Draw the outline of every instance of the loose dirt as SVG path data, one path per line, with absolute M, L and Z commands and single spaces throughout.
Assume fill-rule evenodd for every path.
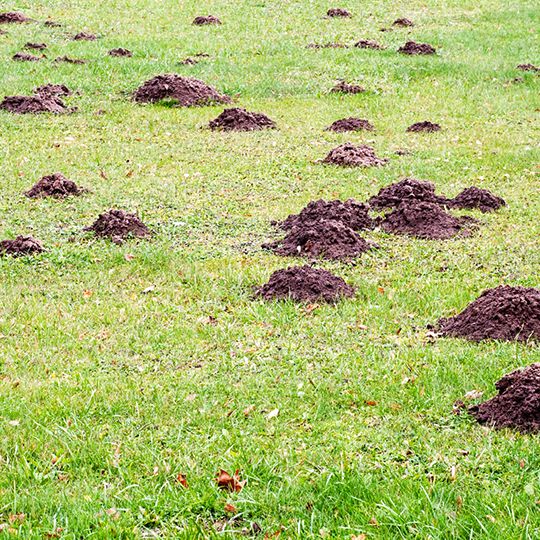
M 44 22 L 44 25 L 47 27 L 55 28 L 63 26 L 62 25 L 62 24 L 52 20 L 48 20 Z
M 70 109 L 57 97 L 49 95 L 36 95 L 34 96 L 7 96 L 0 104 L 0 108 L 9 112 L 17 114 L 27 114 L 50 113 L 60 114 L 65 113 L 72 112 L 76 109 Z
M 4 240 L 0 242 L 0 255 L 22 256 L 40 253 L 44 251 L 42 244 L 37 240 L 30 236 L 18 236 L 12 240 Z
M 335 85 L 330 91 L 333 93 L 356 94 L 360 93 L 365 92 L 365 88 L 359 85 L 348 83 L 344 81 L 341 81 Z
M 93 41 L 97 40 L 97 36 L 95 34 L 86 32 L 82 32 L 75 34 L 72 39 L 72 40 L 79 41 Z
M 354 44 L 355 47 L 363 49 L 380 50 L 384 49 L 384 47 L 375 41 L 371 40 L 360 40 Z
M 0 14 L 0 24 L 18 24 L 27 22 L 31 20 L 22 13 L 20 12 L 5 12 Z
M 22 52 L 20 52 L 15 54 L 12 58 L 14 61 L 27 62 L 36 62 L 42 60 L 42 57 L 40 57 L 30 54 Z
M 472 186 L 464 190 L 453 199 L 449 200 L 449 205 L 454 208 L 465 209 L 478 209 L 484 213 L 494 211 L 506 205 L 506 201 L 500 197 L 497 196 L 488 190 L 479 188 Z
M 109 56 L 118 57 L 132 57 L 133 55 L 132 51 L 129 50 L 125 48 L 117 48 L 110 50 L 108 53 Z
M 56 173 L 51 175 L 42 177 L 25 195 L 30 198 L 41 198 L 45 197 L 64 198 L 71 195 L 79 195 L 84 192 L 84 189 L 79 187 L 76 183 L 68 179 L 60 173 Z
M 429 121 L 422 121 L 413 124 L 407 128 L 406 132 L 427 132 L 429 133 L 439 131 L 441 130 L 441 126 L 439 124 L 433 123 Z
M 45 50 L 47 47 L 48 46 L 44 43 L 39 43 L 27 42 L 24 46 L 24 48 L 34 50 Z
M 345 18 L 350 17 L 352 16 L 350 12 L 348 10 L 340 8 L 330 8 L 327 12 L 327 16 L 332 18 L 337 17 L 341 17 Z
M 398 49 L 398 52 L 409 55 L 431 55 L 436 54 L 436 49 L 432 46 L 428 44 L 418 43 L 409 40 L 406 44 Z
M 385 187 L 380 190 L 377 195 L 373 196 L 368 200 L 368 204 L 375 209 L 395 208 L 404 202 L 425 202 L 441 204 L 445 204 L 448 199 L 435 195 L 435 185 L 430 182 L 417 180 L 413 178 L 404 178 L 403 180 Z
M 206 25 L 221 25 L 222 23 L 220 19 L 212 15 L 207 15 L 209 16 L 198 16 L 193 20 L 192 24 L 195 25 L 199 26 Z
M 350 143 L 345 143 L 330 151 L 328 155 L 321 162 L 340 166 L 355 167 L 361 166 L 359 167 L 385 166 L 389 160 L 377 157 L 373 148 L 366 145 L 362 145 L 356 146 Z
M 97 219 L 91 226 L 83 230 L 95 232 L 96 236 L 109 238 L 115 243 L 119 244 L 129 237 L 146 238 L 150 236 L 151 232 L 145 224 L 140 220 L 136 214 L 127 212 L 120 210 L 112 209 L 99 215 Z
M 414 22 L 409 19 L 405 18 L 397 18 L 392 24 L 393 26 L 402 27 L 412 27 L 414 26 Z
M 516 68 L 523 71 L 527 71 L 536 72 L 540 71 L 540 67 L 538 67 L 532 64 L 528 63 L 529 64 L 519 64 Z
M 330 126 L 326 128 L 326 131 L 343 132 L 352 132 L 365 130 L 366 131 L 374 131 L 374 126 L 367 120 L 354 117 L 350 117 L 334 121 Z
M 309 49 L 319 49 L 340 48 L 348 48 L 348 45 L 346 44 L 335 42 L 330 42 L 332 43 L 319 44 L 315 43 L 311 43 L 306 46 Z
M 64 63 L 77 64 L 82 65 L 80 64 L 85 64 L 88 62 L 85 60 L 80 59 L 76 59 L 66 56 L 63 56 L 55 58 L 54 62 L 59 63 Z
M 276 128 L 275 122 L 265 115 L 261 113 L 255 113 L 249 112 L 245 109 L 241 108 L 231 108 L 225 110 L 216 118 L 208 123 L 211 130 L 234 131 L 250 131 Z
M 38 95 L 55 96 L 68 96 L 73 95 L 71 91 L 66 85 L 60 84 L 47 83 L 47 84 L 38 87 L 34 89 L 34 94 Z

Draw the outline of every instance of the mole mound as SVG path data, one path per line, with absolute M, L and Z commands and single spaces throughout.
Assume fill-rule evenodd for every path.
M 296 256 L 342 260 L 348 260 L 357 257 L 375 246 L 369 243 L 361 237 L 352 229 L 339 221 L 321 220 L 304 225 L 293 227 L 284 239 L 263 245 L 263 249 L 269 249 L 278 255 L 287 256 Z
M 315 43 L 311 43 L 306 46 L 309 49 L 318 49 L 339 48 L 348 48 L 348 45 L 341 43 L 333 42 L 329 42 L 331 43 L 319 44 Z
M 435 195 L 435 185 L 430 182 L 417 180 L 413 178 L 405 178 L 398 182 L 382 188 L 379 192 L 368 200 L 368 204 L 374 209 L 394 208 L 405 202 L 427 202 L 441 204 L 445 204 L 448 199 Z
M 4 255 L 19 256 L 30 255 L 40 253 L 44 251 L 42 244 L 37 240 L 30 236 L 18 236 L 12 240 L 6 240 L 0 241 L 0 256 Z
M 335 121 L 330 126 L 326 128 L 326 131 L 343 132 L 351 132 L 364 130 L 368 131 L 372 131 L 376 128 L 367 120 L 353 117 L 349 117 Z
M 473 341 L 479 341 L 487 339 L 511 341 L 525 341 L 529 339 L 540 339 L 540 290 L 533 288 L 500 286 L 485 291 L 463 311 L 456 316 L 439 320 L 438 329 L 443 336 L 454 337 L 461 337 Z
M 49 95 L 36 95 L 34 96 L 6 96 L 0 104 L 0 108 L 9 112 L 17 114 L 27 114 L 50 113 L 60 114 L 74 111 L 66 107 L 64 103 L 57 97 Z
M 29 62 L 34 62 L 39 61 L 43 58 L 34 55 L 22 52 L 20 52 L 15 54 L 12 58 L 14 61 Z
M 241 108 L 231 108 L 225 110 L 216 118 L 208 123 L 211 130 L 236 131 L 250 131 L 268 129 L 274 129 L 276 126 L 275 122 L 262 113 L 255 113 L 249 112 L 245 109 Z
M 110 238 L 114 243 L 120 243 L 128 237 L 145 238 L 150 236 L 151 232 L 145 224 L 140 220 L 136 214 L 127 212 L 120 210 L 112 209 L 99 215 L 97 219 L 91 226 L 84 229 L 86 231 L 93 231 L 97 236 Z
M 285 300 L 289 299 L 299 302 L 313 302 L 322 301 L 332 303 L 344 297 L 352 297 L 355 291 L 354 287 L 350 286 L 341 278 L 325 270 L 312 268 L 311 266 L 306 265 L 301 267 L 291 267 L 274 272 L 267 283 L 256 290 L 255 296 L 267 300 Z
M 108 53 L 109 56 L 118 57 L 132 57 L 133 55 L 132 51 L 129 50 L 125 48 L 117 48 L 110 50 Z
M 48 46 L 44 43 L 37 43 L 27 42 L 24 46 L 24 48 L 34 50 L 45 50 L 47 47 Z
M 384 47 L 375 41 L 371 40 L 360 40 L 354 44 L 355 47 L 365 49 L 380 50 L 384 49 Z
M 409 19 L 405 18 L 397 18 L 392 24 L 393 26 L 402 27 L 412 27 L 414 26 L 414 22 Z
M 418 43 L 409 40 L 406 44 L 398 49 L 398 52 L 409 55 L 431 55 L 436 54 L 436 49 L 432 46 L 428 44 Z
M 331 150 L 322 162 L 335 165 L 352 167 L 359 166 L 363 167 L 380 166 L 385 166 L 389 160 L 377 157 L 373 148 L 366 145 L 362 145 L 356 146 L 350 143 L 345 143 Z
M 369 215 L 369 207 L 352 199 L 343 202 L 339 200 L 326 201 L 322 200 L 312 201 L 298 214 L 289 215 L 283 222 L 275 223 L 283 229 L 288 230 L 298 227 L 306 227 L 311 226 L 317 222 L 324 220 L 331 221 L 338 221 L 354 230 L 372 229 L 374 225 L 373 221 Z
M 79 41 L 93 41 L 97 40 L 97 36 L 95 34 L 86 32 L 82 32 L 75 34 L 72 39 L 72 40 Z
M 536 72 L 540 71 L 540 68 L 530 63 L 526 64 L 519 64 L 516 68 L 523 71 L 527 71 Z
M 24 23 L 30 21 L 30 19 L 20 12 L 5 12 L 0 14 L 0 24 L 17 24 Z
M 494 384 L 499 393 L 491 399 L 481 404 L 469 408 L 470 414 L 481 424 L 485 424 L 497 428 L 508 428 L 515 429 L 524 433 L 538 433 L 540 429 L 540 363 L 535 363 L 507 374 Z
M 221 25 L 222 23 L 220 19 L 212 15 L 207 15 L 209 16 L 198 16 L 193 20 L 192 24 L 200 26 L 205 25 Z
M 469 218 L 455 217 L 448 213 L 437 204 L 430 202 L 417 202 L 409 201 L 401 204 L 393 211 L 386 215 L 381 222 L 381 226 L 386 232 L 411 236 L 424 239 L 449 239 L 455 236 L 459 233 L 466 234 L 470 234 L 469 227 L 476 221 Z
M 407 128 L 406 132 L 433 132 L 440 131 L 442 127 L 438 124 L 427 121 L 422 121 L 413 124 Z
M 506 205 L 505 200 L 495 195 L 488 190 L 482 189 L 474 186 L 465 189 L 453 199 L 449 200 L 449 205 L 454 208 L 465 209 L 478 209 L 483 212 L 490 212 L 498 209 Z
M 55 21 L 51 20 L 48 20 L 44 22 L 44 25 L 47 27 L 55 28 L 63 26 L 61 24 Z
M 170 99 L 176 102 L 180 106 L 193 106 L 220 103 L 230 103 L 231 99 L 228 96 L 219 94 L 214 88 L 197 79 L 184 77 L 174 74 L 167 74 L 163 75 L 159 75 L 147 81 L 137 89 L 134 95 L 134 101 L 141 103 L 155 103 L 166 99 Z
M 327 16 L 332 18 L 337 17 L 341 17 L 345 18 L 350 17 L 352 16 L 350 12 L 348 10 L 340 8 L 330 8 L 327 12 Z
M 34 94 L 38 95 L 59 96 L 68 96 L 72 95 L 72 93 L 67 86 L 60 84 L 56 84 L 48 83 L 38 87 L 34 89 Z
M 61 63 L 61 62 L 65 63 L 76 64 L 84 64 L 88 62 L 85 60 L 80 59 L 76 59 L 66 56 L 62 56 L 60 57 L 55 58 L 54 62 Z
M 341 81 L 335 85 L 330 91 L 333 93 L 356 94 L 360 93 L 365 92 L 365 88 L 361 86 L 354 84 L 348 83 L 344 81 Z
M 42 177 L 25 195 L 30 198 L 41 198 L 45 197 L 64 198 L 71 195 L 79 195 L 85 191 L 74 182 L 68 179 L 59 173 L 56 173 L 51 175 Z

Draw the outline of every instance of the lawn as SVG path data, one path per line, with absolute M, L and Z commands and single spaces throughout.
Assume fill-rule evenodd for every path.
M 453 415 L 453 403 L 474 389 L 491 398 L 496 380 L 513 369 L 540 361 L 539 344 L 434 339 L 426 326 L 462 310 L 485 289 L 502 284 L 536 287 L 540 282 L 538 150 L 539 75 L 516 70 L 517 63 L 540 63 L 539 12 L 534 0 L 369 1 L 247 0 L 228 1 L 114 0 L 104 3 L 87 0 L 3 1 L 1 11 L 18 10 L 39 21 L 50 18 L 64 25 L 53 29 L 37 22 L 2 26 L 9 34 L 0 36 L 1 95 L 27 94 L 46 82 L 63 83 L 77 93 L 65 101 L 79 109 L 72 115 L 13 115 L 1 111 L 0 240 L 28 233 L 42 240 L 47 252 L 35 257 L 0 257 L 0 537 L 81 539 L 140 538 L 207 538 L 450 539 L 535 539 L 540 537 L 540 456 L 537 436 L 480 427 L 468 414 Z M 353 264 L 318 262 L 357 288 L 357 296 L 334 305 L 254 301 L 252 288 L 267 281 L 273 271 L 298 262 L 261 250 L 261 244 L 280 236 L 269 222 L 299 211 L 312 199 L 354 198 L 363 202 L 384 186 L 406 176 L 430 180 L 448 197 L 474 184 L 505 198 L 508 206 L 491 214 L 469 213 L 482 221 L 473 236 L 447 241 L 420 240 L 372 231 L 362 235 L 380 245 Z M 237 105 L 271 116 L 280 129 L 249 133 L 218 133 L 205 128 L 224 106 L 180 108 L 132 103 L 129 94 L 150 77 L 169 72 L 196 77 L 235 97 Z M 137 212 L 154 233 L 150 240 L 131 240 L 119 245 L 82 231 L 109 207 Z M 368 143 L 390 162 L 383 168 L 345 169 L 316 162 L 344 141 Z M 41 176 L 59 171 L 90 191 L 65 200 L 30 200 L 23 195 Z M 323 131 L 330 123 L 347 115 L 370 119 L 377 131 L 340 134 Z M 353 42 L 372 38 L 387 46 L 386 50 L 306 49 L 307 43 Z M 28 41 L 46 42 L 47 60 L 17 63 L 10 58 Z M 234 494 L 218 489 L 215 479 L 219 469 L 239 473 L 246 486 Z M 435 45 L 437 56 L 407 57 L 395 51 L 409 39 Z M 341 96 L 327 92 L 340 78 L 362 84 L 368 92 Z M 423 120 L 438 122 L 444 129 L 434 134 L 406 133 L 408 125 Z M 221 26 L 192 27 L 193 17 L 211 12 L 223 21 Z M 351 19 L 324 19 L 327 8 L 339 5 L 354 13 Z M 416 27 L 379 32 L 404 15 L 416 22 Z M 73 42 L 69 36 L 84 29 L 102 36 L 95 42 Z M 63 55 L 87 59 L 86 65 L 54 64 L 53 58 Z M 179 65 L 180 60 L 202 51 L 211 55 L 196 65 Z M 112 47 L 128 47 L 133 58 L 108 57 Z

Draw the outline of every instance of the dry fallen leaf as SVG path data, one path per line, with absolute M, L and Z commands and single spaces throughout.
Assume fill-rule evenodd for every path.
M 84 290 L 83 293 L 83 297 L 88 298 L 92 296 L 93 295 L 93 291 L 89 290 Z
M 246 481 L 241 481 L 239 474 L 239 469 L 236 470 L 233 476 L 221 468 L 217 475 L 216 480 L 218 487 L 222 489 L 226 489 L 230 491 L 234 491 L 238 492 L 242 490 L 246 483 Z
M 25 519 L 25 514 L 23 513 L 18 513 L 14 514 L 10 514 L 8 518 L 9 523 L 13 524 L 16 523 L 22 523 Z
M 130 261 L 132 261 L 135 257 L 136 256 L 130 253 L 126 253 L 124 256 L 125 260 L 129 262 Z
M 237 511 L 236 507 L 233 505 L 229 503 L 226 503 L 224 507 L 225 512 L 232 513 L 236 513 Z
M 244 409 L 243 412 L 244 416 L 247 417 L 255 410 L 255 406 L 254 405 L 250 405 Z
M 278 416 L 280 411 L 276 408 L 268 413 L 266 417 L 269 420 Z
M 483 392 L 478 390 L 472 390 L 468 392 L 467 392 L 464 397 L 465 400 L 475 400 L 480 398 L 483 396 Z
M 373 517 L 369 520 L 369 524 L 373 526 L 378 526 L 379 524 L 376 518 L 374 517 Z
M 189 486 L 185 476 L 181 473 L 178 473 L 177 477 L 176 475 L 176 481 L 185 488 L 187 489 Z
M 365 405 L 370 406 L 375 406 L 377 405 L 377 401 L 370 400 L 366 400 L 364 401 Z
M 367 539 L 367 535 L 363 533 L 362 533 L 358 535 L 353 535 L 351 536 L 351 540 L 365 540 Z

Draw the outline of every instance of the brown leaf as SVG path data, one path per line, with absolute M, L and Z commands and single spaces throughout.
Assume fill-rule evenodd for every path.
M 375 406 L 377 405 L 377 401 L 370 400 L 366 400 L 364 401 L 365 405 L 370 406 Z
M 61 535 L 63 531 L 63 528 L 59 527 L 58 527 L 53 531 L 55 532 L 51 532 L 45 533 L 45 538 L 50 538 L 48 539 L 56 538 L 60 538 Z
M 88 298 L 92 296 L 93 295 L 93 291 L 89 290 L 84 290 L 83 293 L 83 297 Z
M 353 535 L 351 536 L 351 540 L 365 540 L 367 539 L 367 535 L 363 533 L 362 533 L 358 535 Z
M 224 507 L 225 512 L 232 513 L 237 513 L 237 510 L 235 506 L 229 503 L 226 503 Z
M 107 180 L 108 178 L 108 177 L 104 171 L 102 170 L 100 170 L 100 175 L 103 179 Z
M 244 416 L 247 417 L 255 410 L 255 406 L 254 405 L 250 405 L 244 409 L 243 412 Z
M 130 253 L 126 253 L 124 256 L 125 260 L 129 262 L 130 261 L 132 261 L 135 257 L 136 256 Z
M 267 419 L 268 420 L 269 420 L 278 416 L 280 411 L 276 408 L 269 412 L 266 417 Z
M 369 520 L 369 524 L 373 526 L 379 526 L 379 524 L 376 518 L 374 517 L 373 517 Z
M 176 481 L 185 488 L 187 489 L 189 486 L 185 476 L 181 473 L 178 473 L 177 477 L 176 475 Z
M 26 517 L 24 513 L 16 513 L 18 514 L 13 514 L 9 515 L 8 519 L 9 523 L 13 524 L 16 523 L 21 523 L 25 520 L 25 516 Z
M 222 489 L 226 489 L 232 491 L 240 492 L 243 488 L 247 481 L 241 481 L 239 474 L 239 469 L 236 470 L 233 476 L 221 468 L 217 475 L 216 480 L 218 487 Z

